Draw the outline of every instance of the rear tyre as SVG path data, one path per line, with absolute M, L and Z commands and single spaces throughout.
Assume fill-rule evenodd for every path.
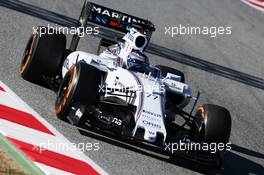
M 221 144 L 226 146 L 226 145 L 229 141 L 231 130 L 231 116 L 228 110 L 223 107 L 211 104 L 203 104 L 198 110 L 195 116 L 198 122 L 194 122 L 192 128 L 191 127 L 194 140 L 201 143 L 201 142 L 211 144 L 213 143 L 218 145 Z M 224 150 L 217 150 L 216 155 L 218 155 L 216 159 L 217 167 L 221 167 L 223 163 L 223 158 Z
M 24 52 L 23 55 L 20 67 L 19 72 L 22 78 L 33 83 L 43 86 L 45 86 L 45 82 L 43 77 L 52 77 L 57 75 L 59 71 L 61 63 L 63 59 L 66 47 L 66 36 L 63 34 L 47 34 L 47 27 L 38 27 L 38 29 L 33 32 L 29 39 Z M 44 33 L 40 37 L 40 33 Z
M 57 97 L 55 105 L 55 110 L 56 114 L 59 118 L 63 120 L 67 120 L 67 116 L 69 113 L 74 103 L 79 103 L 83 105 L 89 106 L 90 105 L 97 105 L 99 102 L 100 95 L 99 90 L 99 86 L 101 82 L 102 72 L 93 66 L 83 63 L 79 63 L 71 68 L 65 76 L 60 86 Z
M 203 104 L 198 110 L 195 116 L 197 119 L 199 123 L 194 123 L 193 130 L 196 139 L 197 139 L 204 142 L 211 143 L 227 143 L 229 140 L 230 135 L 231 131 L 231 116 L 228 110 L 220 106 L 215 105 L 211 104 Z

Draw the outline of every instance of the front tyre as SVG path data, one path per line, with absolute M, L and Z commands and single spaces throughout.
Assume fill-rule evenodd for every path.
M 64 55 L 66 48 L 66 35 L 58 33 L 54 34 L 47 34 L 48 27 L 38 27 L 38 29 L 33 31 L 28 42 L 24 51 L 20 67 L 19 72 L 22 78 L 30 82 L 43 86 L 45 86 L 45 82 L 43 77 L 53 77 L 57 75 L 59 71 Z M 42 33 L 42 35 L 39 34 Z
M 56 114 L 59 118 L 63 120 L 67 120 L 67 116 L 69 115 L 71 109 L 74 105 L 74 103 L 79 103 L 86 106 L 92 105 L 96 106 L 99 102 L 100 95 L 99 90 L 99 86 L 101 82 L 102 74 L 102 72 L 93 66 L 83 63 L 78 63 L 77 65 L 73 65 L 65 76 L 60 86 L 57 97 L 55 105 L 55 110 Z

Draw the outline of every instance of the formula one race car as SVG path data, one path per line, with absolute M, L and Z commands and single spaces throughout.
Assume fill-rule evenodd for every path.
M 56 115 L 61 119 L 70 122 L 71 124 L 114 135 L 135 142 L 157 148 L 172 156 L 180 154 L 189 159 L 209 165 L 222 166 L 222 156 L 228 145 L 231 129 L 231 119 L 229 111 L 222 107 L 211 104 L 205 104 L 199 107 L 195 115 L 191 115 L 199 97 L 199 93 L 194 97 L 190 86 L 186 84 L 184 74 L 180 71 L 163 65 L 152 66 L 144 52 L 150 40 L 151 35 L 155 28 L 152 22 L 85 1 L 78 23 L 77 27 L 95 26 L 100 26 L 100 33 L 101 41 L 99 45 L 97 55 L 76 50 L 80 38 L 78 34 L 74 35 L 69 48 L 66 50 L 66 36 L 60 33 L 39 35 L 42 29 L 47 31 L 47 27 L 39 27 L 31 36 L 26 47 L 20 69 L 21 76 L 28 81 L 54 90 L 58 94 L 55 106 Z M 194 98 L 194 104 L 190 113 L 183 110 L 189 103 Z M 214 152 L 210 151 L 211 144 L 218 145 Z M 106 31 L 112 32 L 112 38 L 104 35 Z M 185 119 L 182 124 L 177 123 L 179 118 Z M 101 46 L 105 47 L 104 51 L 100 52 Z

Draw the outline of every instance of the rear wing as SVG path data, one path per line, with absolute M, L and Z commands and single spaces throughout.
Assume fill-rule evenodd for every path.
M 88 20 L 89 22 L 104 26 L 124 33 L 127 33 L 130 28 L 132 27 L 142 32 L 147 32 L 151 35 L 152 32 L 156 30 L 154 26 L 150 21 L 143 19 L 118 11 L 92 3 L 89 3 L 88 7 L 89 15 Z
M 101 30 L 102 29 L 106 28 L 114 31 L 114 35 L 113 38 L 117 38 L 114 40 L 121 40 L 120 36 L 123 36 L 119 34 L 124 34 L 128 32 L 130 28 L 134 28 L 136 29 L 147 36 L 148 40 L 150 40 L 153 31 L 154 32 L 155 31 L 155 27 L 153 23 L 145 19 L 140 18 L 115 10 L 90 2 L 86 0 L 85 0 L 79 19 L 79 23 L 77 27 L 94 26 L 99 26 Z M 72 42 L 70 48 L 71 51 L 76 50 L 77 45 L 80 38 L 77 35 L 73 37 Z

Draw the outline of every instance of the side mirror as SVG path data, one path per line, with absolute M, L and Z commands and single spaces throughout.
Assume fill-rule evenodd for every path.
M 167 73 L 167 74 L 164 80 L 167 79 L 169 79 L 177 81 L 181 81 L 181 76 L 176 75 L 171 73 Z

